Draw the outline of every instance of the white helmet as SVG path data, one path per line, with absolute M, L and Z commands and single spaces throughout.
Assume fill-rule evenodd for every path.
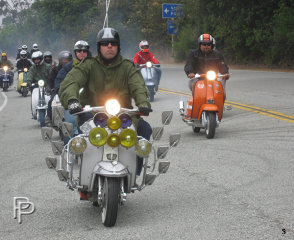
M 22 59 L 26 59 L 27 57 L 27 51 L 23 50 L 21 50 L 20 53 L 20 58 Z
M 32 56 L 32 60 L 36 66 L 41 65 L 43 62 L 43 53 L 41 51 L 37 51 L 33 53 Z M 41 61 L 37 63 L 35 63 L 36 58 L 37 59 L 40 59 Z
M 144 52 L 148 52 L 149 50 L 149 44 L 147 40 L 142 40 L 139 44 L 139 46 L 140 50 Z
M 33 49 L 36 50 L 38 49 L 38 44 L 34 43 L 33 45 Z

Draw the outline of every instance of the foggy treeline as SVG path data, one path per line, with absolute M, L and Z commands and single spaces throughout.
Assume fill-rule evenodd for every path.
M 294 22 L 294 0 L 288 0 L 168 0 L 112 0 L 109 9 L 109 26 L 117 29 L 120 35 L 123 55 L 130 58 L 138 51 L 138 44 L 142 39 L 146 39 L 150 42 L 151 50 L 159 54 L 158 58 L 172 54 L 171 47 L 171 36 L 167 31 L 167 19 L 162 18 L 162 4 L 166 2 L 184 4 L 184 17 L 173 19 L 178 28 L 178 34 L 174 36 L 174 46 L 173 57 L 179 61 L 185 60 L 190 49 L 197 48 L 197 39 L 201 33 L 210 33 L 217 41 L 217 48 L 222 52 L 229 63 L 245 64 L 250 63 L 258 63 L 271 65 L 290 66 L 294 65 L 294 30 L 292 26 Z M 6 1 L 0 0 L 1 14 L 5 15 L 0 34 L 0 48 L 15 56 L 18 47 L 24 44 L 31 48 L 33 43 L 38 43 L 41 50 L 48 50 L 56 54 L 63 49 L 72 50 L 75 42 L 80 39 L 88 41 L 91 46 L 92 54 L 96 54 L 96 34 L 103 26 L 105 14 L 105 0 L 37 0 L 27 9 L 26 0 L 13 0 L 14 4 L 23 3 L 16 10 L 12 8 L 5 8 Z

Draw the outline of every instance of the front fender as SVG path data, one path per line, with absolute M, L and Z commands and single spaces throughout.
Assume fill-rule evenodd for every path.
M 198 117 L 198 119 L 200 119 L 203 111 L 213 112 L 217 112 L 219 111 L 217 105 L 213 104 L 203 104 L 200 109 Z
M 91 192 L 93 189 L 95 178 L 96 174 L 97 175 L 108 177 L 117 177 L 119 178 L 124 177 L 129 175 L 128 169 L 124 165 L 119 162 L 115 165 L 112 164 L 112 162 L 109 162 L 103 161 L 98 163 L 94 166 L 91 178 L 91 181 L 89 189 Z

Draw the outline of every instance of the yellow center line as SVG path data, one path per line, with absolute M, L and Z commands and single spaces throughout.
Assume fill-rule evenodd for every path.
M 248 105 L 226 100 L 224 105 L 228 105 L 229 104 L 236 108 L 243 110 L 248 111 L 254 112 L 259 114 L 275 118 L 281 120 L 289 122 L 294 123 L 294 116 L 285 114 L 267 109 L 254 106 Z M 170 94 L 182 95 L 187 96 L 191 96 L 191 92 L 186 92 L 171 90 L 169 89 L 159 88 L 159 91 L 162 92 Z

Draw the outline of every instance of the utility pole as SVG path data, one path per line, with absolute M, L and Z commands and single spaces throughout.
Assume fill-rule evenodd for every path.
M 106 12 L 104 21 L 103 28 L 108 28 L 108 11 L 110 3 L 110 0 L 106 0 Z

